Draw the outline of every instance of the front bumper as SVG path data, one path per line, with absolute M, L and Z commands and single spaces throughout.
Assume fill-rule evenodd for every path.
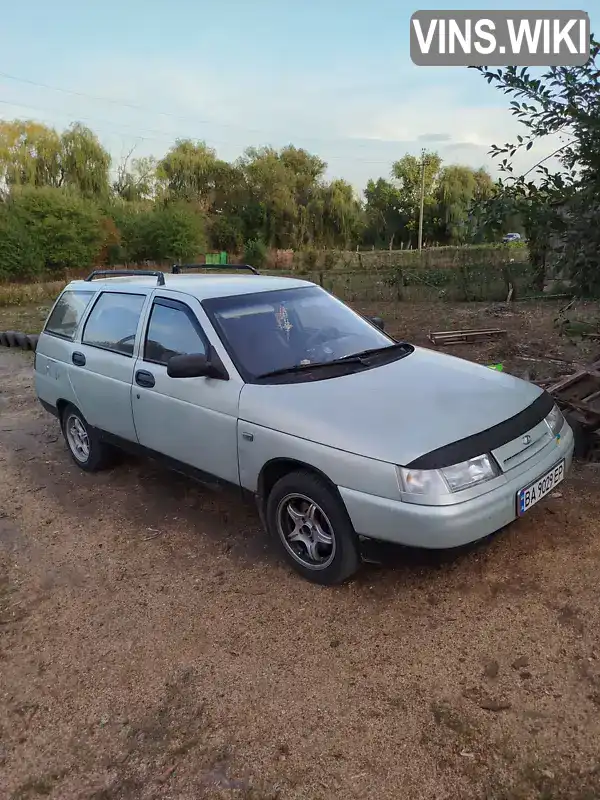
M 513 477 L 506 473 L 508 480 L 494 489 L 472 499 L 456 504 L 440 506 L 422 505 L 387 499 L 341 487 L 339 489 L 356 533 L 374 539 L 410 546 L 432 549 L 442 549 L 462 546 L 486 537 L 517 519 L 516 496 L 519 490 L 534 482 L 564 458 L 566 473 L 570 468 L 573 454 L 574 438 L 570 428 L 566 423 L 561 433 L 560 442 L 544 449 L 534 463 Z

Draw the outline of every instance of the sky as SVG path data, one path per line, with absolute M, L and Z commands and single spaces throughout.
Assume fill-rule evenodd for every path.
M 508 111 L 508 99 L 473 69 L 416 67 L 409 56 L 409 21 L 414 10 L 480 9 L 488 4 L 421 0 L 418 6 L 398 0 L 176 0 L 53 0 L 5 3 L 2 13 L 3 44 L 0 53 L 0 119 L 34 119 L 61 129 L 77 119 L 92 128 L 113 157 L 114 168 L 133 149 L 133 157 L 164 154 L 177 137 L 204 140 L 226 160 L 234 160 L 249 146 L 294 144 L 316 154 L 328 163 L 327 177 L 344 177 L 360 192 L 370 178 L 389 177 L 392 163 L 407 152 L 418 155 L 423 147 L 437 151 L 446 163 L 461 163 L 498 174 L 488 146 L 514 140 L 522 127 Z M 593 33 L 600 34 L 600 0 L 530 0 L 524 5 L 496 2 L 493 9 L 575 9 L 589 12 Z M 556 148 L 556 142 L 547 141 L 515 160 L 517 170 L 524 171 Z

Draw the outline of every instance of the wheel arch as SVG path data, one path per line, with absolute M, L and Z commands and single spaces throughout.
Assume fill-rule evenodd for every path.
M 62 419 L 65 409 L 69 406 L 74 406 L 72 402 L 63 398 L 59 398 L 56 402 L 57 417 L 62 423 Z
M 275 484 L 279 479 L 292 472 L 299 471 L 309 472 L 318 477 L 322 480 L 335 492 L 336 496 L 342 499 L 337 486 L 324 472 L 313 465 L 296 459 L 284 457 L 278 457 L 270 460 L 264 464 L 258 476 L 257 489 L 256 493 L 260 507 L 264 510 L 264 505 L 269 494 Z

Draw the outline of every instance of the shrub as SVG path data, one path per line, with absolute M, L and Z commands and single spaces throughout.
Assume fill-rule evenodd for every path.
M 194 258 L 206 249 L 206 242 L 204 224 L 204 217 L 187 205 L 168 205 L 155 209 L 148 217 L 144 224 L 149 225 L 148 236 L 153 260 L 159 262 L 173 262 L 189 260 Z
M 210 227 L 210 243 L 212 248 L 218 251 L 225 251 L 231 253 L 237 253 L 242 249 L 243 243 L 242 222 L 238 217 L 230 218 L 218 216 L 212 220 Z
M 21 264 L 22 275 L 27 269 L 27 262 L 32 259 L 39 269 L 37 258 L 41 258 L 41 269 L 52 271 L 92 266 L 97 259 L 105 237 L 100 210 L 90 201 L 84 199 L 74 191 L 49 187 L 38 188 L 28 187 L 15 187 L 7 203 L 5 212 L 13 224 L 31 239 L 30 251 L 24 254 Z M 0 250 L 5 250 L 7 245 L 2 238 L 0 242 Z M 8 254 L 3 257 L 11 260 Z
M 22 219 L 13 213 L 7 204 L 1 204 L 0 209 L 0 280 L 13 280 L 23 278 L 34 277 L 43 271 L 44 263 L 42 253 L 37 242 L 30 234 Z
M 268 252 L 267 247 L 263 241 L 259 239 L 254 239 L 246 242 L 244 250 L 244 262 L 258 269 L 263 268 L 267 260 Z

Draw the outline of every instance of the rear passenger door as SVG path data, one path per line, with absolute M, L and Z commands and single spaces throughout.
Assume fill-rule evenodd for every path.
M 140 444 L 152 450 L 205 473 L 233 483 L 239 483 L 237 448 L 237 416 L 241 382 L 239 376 L 231 374 L 229 381 L 204 377 L 194 378 L 170 378 L 167 374 L 167 364 L 172 355 L 198 353 L 208 354 L 209 341 L 197 314 L 201 312 L 198 301 L 190 297 L 185 301 L 156 294 L 149 312 L 145 335 L 135 369 L 133 392 L 133 406 L 135 426 Z
M 69 369 L 71 381 L 80 409 L 89 423 L 99 429 L 133 442 L 137 442 L 131 402 L 131 390 L 135 361 L 134 354 L 139 332 L 141 315 L 148 295 L 142 293 L 129 293 L 114 291 L 103 291 L 98 296 L 85 321 L 80 341 L 74 347 Z

